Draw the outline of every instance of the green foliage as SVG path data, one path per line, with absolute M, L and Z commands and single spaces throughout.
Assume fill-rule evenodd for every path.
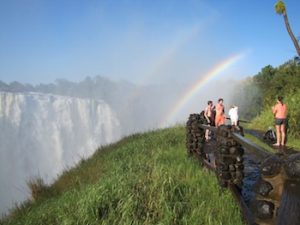
M 286 100 L 285 100 L 287 104 L 289 113 L 288 118 L 288 133 L 295 137 L 300 138 L 300 127 L 299 123 L 300 119 L 300 110 L 299 106 L 300 98 L 300 89 L 296 94 L 288 96 Z
M 19 212 L 8 218 L 0 224 L 10 225 L 36 225 L 81 224 L 85 225 L 108 224 L 200 224 L 206 225 L 229 224 L 243 224 L 241 220 L 239 210 L 230 193 L 226 191 L 221 194 L 214 174 L 202 170 L 196 160 L 188 158 L 185 149 L 185 128 L 179 125 L 178 127 L 141 134 L 134 135 L 124 139 L 117 143 L 98 150 L 90 159 L 83 161 L 75 168 L 64 173 L 50 188 L 58 189 L 53 196 L 20 208 Z
M 286 96 L 295 94 L 299 90 L 300 80 L 300 66 L 295 63 L 291 62 L 283 65 L 277 68 L 273 68 L 272 66 L 267 66 L 262 69 L 261 72 L 254 76 L 254 82 L 260 89 L 262 93 L 263 104 L 267 106 L 274 104 L 274 100 L 276 99 L 278 95 Z
M 296 137 L 300 137 L 300 125 L 299 127 L 300 111 L 298 105 L 300 98 L 300 65 L 293 62 L 289 62 L 277 68 L 273 68 L 270 66 L 263 68 L 261 72 L 254 77 L 254 82 L 259 86 L 262 91 L 262 96 L 264 107 L 260 117 L 259 117 L 253 121 L 257 122 L 257 126 L 263 126 L 264 129 L 273 124 L 273 116 L 271 110 L 271 106 L 276 104 L 276 100 L 278 95 L 284 96 L 284 100 L 288 106 L 288 115 L 289 127 L 288 131 L 289 135 Z
M 284 2 L 281 0 L 279 0 L 275 5 L 275 9 L 276 13 L 281 15 L 282 14 L 284 13 L 286 9 L 285 6 Z

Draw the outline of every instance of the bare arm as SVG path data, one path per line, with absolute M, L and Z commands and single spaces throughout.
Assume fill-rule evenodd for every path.
M 207 121 L 210 122 L 208 115 L 208 110 L 209 109 L 205 108 L 204 115 Z
M 274 117 L 276 116 L 277 110 L 276 106 L 274 106 L 273 105 L 272 110 Z

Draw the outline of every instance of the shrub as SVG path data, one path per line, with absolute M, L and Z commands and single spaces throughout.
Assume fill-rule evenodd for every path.
M 45 198 L 47 198 L 54 194 L 50 187 L 44 183 L 43 179 L 38 177 L 38 178 L 33 179 L 28 181 L 27 184 L 30 189 L 31 193 L 32 200 L 35 201 Z

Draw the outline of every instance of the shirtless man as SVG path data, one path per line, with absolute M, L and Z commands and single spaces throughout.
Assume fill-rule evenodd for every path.
M 209 100 L 207 103 L 207 106 L 204 111 L 204 115 L 207 121 L 208 126 L 209 125 L 213 125 L 213 111 L 212 113 L 213 107 L 213 102 Z M 209 138 L 209 131 L 210 130 L 206 129 L 205 136 L 206 140 L 210 139 Z
M 223 99 L 221 97 L 218 101 L 218 102 L 216 106 L 216 110 L 215 125 L 217 127 L 221 125 L 225 124 L 225 118 L 224 111 L 225 111 L 223 103 Z

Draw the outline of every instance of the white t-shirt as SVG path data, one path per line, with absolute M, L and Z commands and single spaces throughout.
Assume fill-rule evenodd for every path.
M 238 107 L 234 107 L 230 109 L 228 113 L 232 122 L 234 121 L 237 122 L 238 120 Z

